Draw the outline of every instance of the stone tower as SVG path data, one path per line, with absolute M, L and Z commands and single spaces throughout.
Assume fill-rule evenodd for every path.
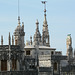
M 50 42 L 49 38 L 49 34 L 47 21 L 46 16 L 46 7 L 44 9 L 44 19 L 43 26 L 42 37 L 42 41 L 43 45 L 48 46 L 50 47 L 50 43 L 49 40 Z M 46 1 L 42 1 L 42 3 L 46 6 Z
M 39 45 L 41 42 L 41 35 L 39 29 L 39 23 L 37 19 L 36 24 L 36 31 L 34 35 L 34 45 Z
M 69 56 L 69 54 L 72 58 L 73 57 L 73 53 L 72 49 L 73 51 L 72 46 L 72 41 L 71 34 L 69 34 L 68 33 L 66 42 L 67 48 L 67 54 L 65 55 Z
M 19 45 L 22 50 L 24 49 L 24 38 L 25 34 L 24 29 L 24 24 L 23 22 L 21 27 L 20 22 L 20 17 L 18 17 L 18 24 L 17 28 L 16 28 L 14 33 L 15 39 L 15 45 Z

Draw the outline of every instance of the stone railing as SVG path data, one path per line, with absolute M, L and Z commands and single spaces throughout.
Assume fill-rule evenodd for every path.
M 0 72 L 0 75 L 38 75 L 38 72 L 36 71 L 2 71 L 4 72 Z

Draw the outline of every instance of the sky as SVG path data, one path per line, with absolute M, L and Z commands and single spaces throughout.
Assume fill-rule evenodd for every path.
M 56 48 L 57 51 L 62 51 L 62 52 L 65 56 L 66 52 L 66 39 L 68 34 L 71 34 L 72 40 L 72 46 L 74 51 L 75 45 L 75 0 L 46 0 L 47 2 L 47 18 L 48 26 L 50 37 L 50 44 L 52 48 Z M 41 0 L 19 0 L 20 4 L 19 5 L 20 15 L 19 13 L 21 20 L 21 25 L 23 21 L 24 22 L 25 34 L 25 41 L 28 40 L 30 40 L 30 36 L 32 36 L 33 38 L 35 31 L 36 27 L 36 23 L 35 25 L 37 18 L 39 22 L 39 28 L 41 35 L 42 33 L 43 24 L 44 16 L 44 11 L 43 13 L 44 8 L 43 3 L 42 5 Z M 11 36 L 13 35 L 14 31 L 16 28 L 18 24 L 18 0 L 0 0 L 0 36 L 3 35 L 4 40 L 4 44 L 8 44 L 8 37 L 10 31 Z M 1 36 L 0 38 L 1 40 Z

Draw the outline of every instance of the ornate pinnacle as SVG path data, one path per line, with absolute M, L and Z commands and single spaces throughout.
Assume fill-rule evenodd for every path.
M 9 33 L 9 45 L 11 45 L 11 41 L 10 32 Z
M 1 36 L 1 45 L 3 45 L 3 36 Z

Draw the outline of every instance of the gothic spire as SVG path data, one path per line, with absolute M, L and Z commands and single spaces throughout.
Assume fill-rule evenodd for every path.
M 3 45 L 3 36 L 1 36 L 1 45 Z
M 42 1 L 42 2 L 44 5 L 44 15 L 43 28 L 42 37 L 42 41 L 43 45 L 48 46 L 50 46 L 49 39 L 49 34 L 47 21 L 46 16 L 46 1 Z
M 30 36 L 30 45 L 32 45 L 32 36 Z
M 14 38 L 12 34 L 12 45 L 14 45 Z
M 9 45 L 11 45 L 11 41 L 10 32 L 9 33 Z
M 40 44 L 41 40 L 41 35 L 39 31 L 39 23 L 37 19 L 36 24 L 36 31 L 34 35 L 34 44 L 36 45 Z

